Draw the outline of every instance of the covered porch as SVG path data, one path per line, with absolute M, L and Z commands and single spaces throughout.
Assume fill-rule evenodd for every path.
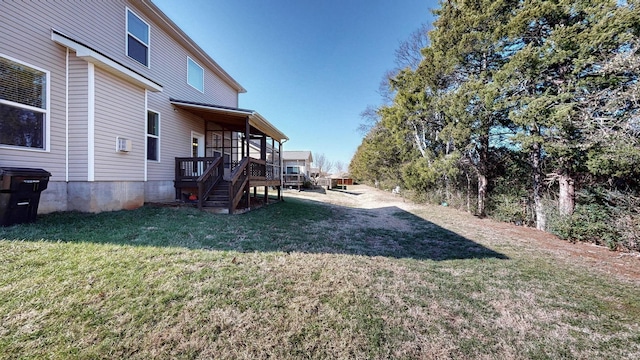
M 270 187 L 275 189 L 278 201 L 282 199 L 282 143 L 289 139 L 256 111 L 186 101 L 174 99 L 170 99 L 172 105 L 181 111 L 187 111 L 204 120 L 205 136 L 193 136 L 192 157 L 175 158 L 175 179 L 176 199 L 182 201 L 196 203 L 199 209 L 214 208 L 224 212 L 235 213 L 241 203 L 244 208 L 251 208 L 251 188 L 255 196 L 257 187 L 264 187 L 263 203 L 268 203 Z

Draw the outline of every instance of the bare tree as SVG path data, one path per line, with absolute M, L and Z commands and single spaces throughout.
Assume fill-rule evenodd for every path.
M 323 177 L 327 175 L 327 174 L 334 166 L 332 162 L 328 160 L 324 153 L 315 153 L 313 156 L 313 164 L 316 169 L 317 167 L 317 171 L 312 176 L 313 181 L 315 186 L 317 185 L 318 179 Z
M 382 99 L 382 104 L 387 105 L 392 104 L 395 96 L 395 92 L 390 84 L 392 79 L 399 75 L 402 70 L 408 69 L 415 71 L 423 59 L 422 49 L 429 45 L 429 40 L 428 35 L 429 25 L 423 24 L 417 29 L 411 33 L 407 39 L 401 42 L 395 52 L 395 68 L 389 70 L 383 75 L 379 85 L 378 92 Z M 364 135 L 368 134 L 375 126 L 380 118 L 377 113 L 378 107 L 370 105 L 359 115 L 363 121 L 358 128 L 358 131 Z
M 422 49 L 429 45 L 428 30 L 429 32 L 429 25 L 423 23 L 420 27 L 410 34 L 409 38 L 401 42 L 397 49 L 395 51 L 395 61 L 397 68 L 395 72 L 397 72 L 408 67 L 412 70 L 416 70 L 423 59 L 422 53 Z
M 334 166 L 337 172 L 338 173 L 342 173 L 345 169 L 345 164 L 341 161 L 336 161 Z
M 365 110 L 360 113 L 360 116 L 363 121 L 358 127 L 358 131 L 364 136 L 368 134 L 375 126 L 379 121 L 380 117 L 377 111 L 377 108 L 369 104 Z

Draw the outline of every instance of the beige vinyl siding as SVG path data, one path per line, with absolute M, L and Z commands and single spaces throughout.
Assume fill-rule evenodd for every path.
M 164 99 L 159 99 L 156 97 L 148 96 L 148 105 L 149 109 L 160 112 L 160 162 L 150 161 L 147 162 L 147 180 L 173 180 L 175 163 L 175 157 L 187 157 L 191 156 L 191 130 L 203 134 L 204 134 L 204 121 L 186 111 L 182 110 L 175 111 L 172 105 Z
M 238 105 L 238 95 L 236 91 L 214 74 L 211 70 L 206 67 L 206 63 L 200 59 L 195 54 L 188 52 L 173 38 L 160 27 L 150 22 L 149 18 L 142 18 L 152 25 L 151 38 L 151 57 L 152 67 L 150 71 L 152 78 L 164 86 L 164 91 L 160 93 L 151 93 L 149 97 L 157 97 L 163 99 L 173 98 L 190 101 L 235 107 Z M 196 63 L 204 68 L 204 94 L 187 83 L 187 56 L 191 57 Z
M 69 61 L 69 181 L 87 181 L 88 177 L 88 161 L 87 157 L 88 141 L 88 63 L 82 59 L 76 57 L 71 53 Z
M 126 82 L 96 67 L 95 72 L 95 134 L 94 138 L 95 170 L 95 181 L 144 181 L 145 144 L 146 140 L 145 129 L 146 115 L 144 90 Z M 132 150 L 128 152 L 116 152 L 116 140 L 117 136 L 132 140 Z
M 0 147 L 0 166 L 7 167 L 27 167 L 42 168 L 52 173 L 52 181 L 64 181 L 65 177 L 65 62 L 66 50 L 56 46 L 41 35 L 48 34 L 47 30 L 30 22 L 28 26 L 24 26 L 24 10 L 22 6 L 23 2 L 0 1 L 0 53 L 30 65 L 46 70 L 50 73 L 49 118 L 50 129 L 48 151 L 34 151 L 15 148 L 6 148 Z
M 176 109 L 168 102 L 170 98 L 234 107 L 238 107 L 238 94 L 234 89 L 215 75 L 205 64 L 193 54 L 188 52 L 172 37 L 140 12 L 136 13 L 152 26 L 151 37 L 151 54 L 152 74 L 158 68 L 172 70 L 161 72 L 155 80 L 163 85 L 164 91 L 160 93 L 148 92 L 148 108 L 160 113 L 160 162 L 147 161 L 147 180 L 172 180 L 174 175 L 175 157 L 186 157 L 191 156 L 191 130 L 205 135 L 204 121 L 186 111 Z M 199 92 L 187 83 L 187 55 L 205 69 L 204 93 Z
M 147 72 L 151 78 L 163 85 L 165 89 L 162 94 L 150 94 L 154 96 L 171 97 L 186 100 L 234 107 L 238 107 L 238 93 L 232 86 L 224 81 L 213 72 L 211 68 L 207 68 L 207 62 L 198 54 L 187 50 L 176 40 L 177 34 L 167 29 L 166 24 L 153 22 L 143 10 L 148 11 L 144 8 L 137 8 L 136 2 L 130 2 L 129 6 L 134 12 L 151 26 L 151 37 L 150 41 L 151 47 L 150 61 L 151 65 Z M 187 83 L 187 56 L 191 57 L 197 64 L 204 68 L 204 94 L 191 86 Z
M 30 41 L 34 39 L 43 44 L 49 49 L 56 46 L 50 39 L 50 29 L 53 28 L 106 55 L 164 86 L 166 91 L 164 97 L 186 97 L 190 100 L 228 106 L 237 106 L 237 93 L 231 86 L 215 75 L 204 60 L 197 54 L 190 53 L 175 40 L 175 35 L 165 30 L 166 25 L 154 22 L 145 13 L 146 7 L 134 1 L 110 0 L 111 1 L 28 2 L 8 1 L 0 2 L 0 17 L 10 13 L 9 21 L 3 21 L 0 25 L 4 34 L 18 33 L 22 37 Z M 151 26 L 150 51 L 150 67 L 148 68 L 126 55 L 126 11 L 127 7 Z M 205 69 L 205 90 L 204 95 L 187 84 L 187 55 Z M 30 21 L 24 21 L 27 15 Z M 42 48 L 42 52 L 51 51 Z M 39 52 L 33 52 L 36 58 Z
M 69 181 L 87 181 L 87 119 L 87 63 L 71 54 L 69 72 L 69 113 L 65 112 L 66 48 L 51 41 L 51 28 L 55 29 L 109 57 L 163 86 L 163 92 L 148 92 L 148 108 L 160 113 L 160 162 L 147 161 L 147 180 L 174 180 L 174 157 L 190 156 L 191 130 L 204 134 L 204 121 L 183 110 L 176 112 L 169 102 L 170 98 L 234 107 L 238 107 L 238 94 L 234 86 L 216 75 L 202 56 L 184 48 L 167 24 L 158 22 L 148 8 L 136 1 L 111 0 L 107 1 L 27 1 L 0 1 L 0 53 L 50 71 L 50 152 L 28 151 L 0 148 L 0 166 L 22 166 L 41 167 L 53 173 L 53 180 L 64 181 L 66 172 L 66 118 L 69 117 Z M 144 90 L 130 84 L 95 67 L 95 180 L 144 180 L 146 134 L 145 130 L 146 110 L 144 103 Z M 126 56 L 126 6 L 151 26 L 150 51 L 150 69 Z M 205 69 L 204 94 L 187 84 L 187 55 Z M 115 153 L 115 139 L 118 135 L 132 139 L 133 151 L 127 154 Z

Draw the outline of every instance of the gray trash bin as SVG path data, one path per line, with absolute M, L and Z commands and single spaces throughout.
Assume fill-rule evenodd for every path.
M 33 222 L 36 220 L 38 207 L 41 193 L 47 188 L 51 174 L 43 169 L 25 168 L 0 167 L 0 226 L 7 226 L 17 224 Z

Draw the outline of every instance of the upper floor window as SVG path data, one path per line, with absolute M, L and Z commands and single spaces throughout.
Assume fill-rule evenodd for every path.
M 49 73 L 0 55 L 0 145 L 6 145 L 40 149 L 46 149 L 48 104 L 47 88 Z
M 147 23 L 131 11 L 132 10 L 127 9 L 127 55 L 144 65 L 148 67 L 149 65 L 149 49 L 150 27 Z
M 187 57 L 188 72 L 188 76 L 187 80 L 188 84 L 195 88 L 201 92 L 204 92 L 204 69 L 189 57 Z
M 160 117 L 158 113 L 149 110 L 147 113 L 147 160 L 159 161 L 160 157 L 159 139 L 160 131 Z

